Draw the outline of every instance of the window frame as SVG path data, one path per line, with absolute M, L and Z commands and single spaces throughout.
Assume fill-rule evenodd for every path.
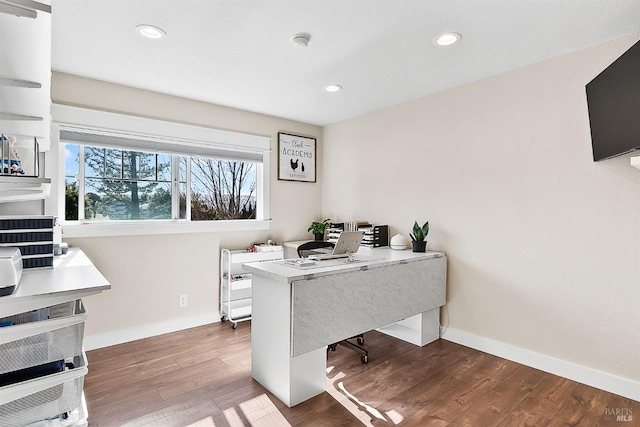
M 59 217 L 65 238 L 80 237 L 157 234 L 269 230 L 270 225 L 269 206 L 269 193 L 271 142 L 271 137 L 252 135 L 140 117 L 62 105 L 54 104 L 52 108 L 53 125 L 52 130 L 51 150 L 45 158 L 45 167 L 53 169 L 51 194 L 45 205 L 46 213 Z M 187 147 L 185 155 L 195 157 L 193 149 L 212 150 L 223 152 L 245 154 L 261 157 L 262 161 L 256 162 L 256 194 L 257 198 L 256 219 L 193 221 L 188 219 L 146 220 L 89 220 L 67 221 L 65 217 L 65 192 L 64 143 L 59 140 L 61 130 L 111 135 L 133 139 L 137 138 L 169 144 L 179 153 L 181 147 Z M 145 150 L 140 146 L 122 147 L 132 150 Z M 208 153 L 201 156 L 208 157 Z

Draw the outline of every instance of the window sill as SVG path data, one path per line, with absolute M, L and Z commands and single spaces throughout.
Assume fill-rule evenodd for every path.
M 270 220 L 242 220 L 220 221 L 201 221 L 195 222 L 166 220 L 168 221 L 85 221 L 72 223 L 68 222 L 62 224 L 63 238 L 99 237 L 106 236 L 149 235 L 160 234 L 177 234 L 211 232 L 252 231 L 269 230 Z

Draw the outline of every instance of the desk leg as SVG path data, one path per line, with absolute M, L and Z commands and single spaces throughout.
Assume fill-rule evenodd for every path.
M 252 292 L 252 377 L 288 406 L 291 407 L 323 392 L 326 384 L 326 348 L 314 350 L 291 358 L 291 286 L 259 275 L 253 275 Z
M 324 392 L 326 385 L 326 369 L 327 353 L 326 348 L 322 348 L 291 358 L 290 395 L 290 401 L 285 403 L 290 407 L 300 403 Z
M 386 334 L 419 346 L 423 346 L 432 342 L 438 339 L 440 335 L 439 326 L 439 315 L 440 307 L 423 312 L 405 319 L 377 329 Z

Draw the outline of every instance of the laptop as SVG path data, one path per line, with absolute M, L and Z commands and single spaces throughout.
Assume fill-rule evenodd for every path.
M 309 255 L 308 259 L 315 260 L 324 260 L 340 258 L 346 258 L 358 251 L 360 244 L 364 235 L 364 231 L 355 231 L 351 232 L 342 232 L 339 237 L 331 254 Z

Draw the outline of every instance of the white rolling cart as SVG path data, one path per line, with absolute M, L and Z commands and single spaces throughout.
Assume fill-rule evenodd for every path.
M 281 260 L 283 259 L 283 246 L 260 246 L 258 252 L 249 252 L 245 250 L 236 250 L 222 249 L 220 267 L 220 311 L 221 321 L 229 320 L 235 330 L 239 321 L 250 320 L 252 311 L 252 283 L 251 274 L 243 270 L 242 264 L 251 262 Z

